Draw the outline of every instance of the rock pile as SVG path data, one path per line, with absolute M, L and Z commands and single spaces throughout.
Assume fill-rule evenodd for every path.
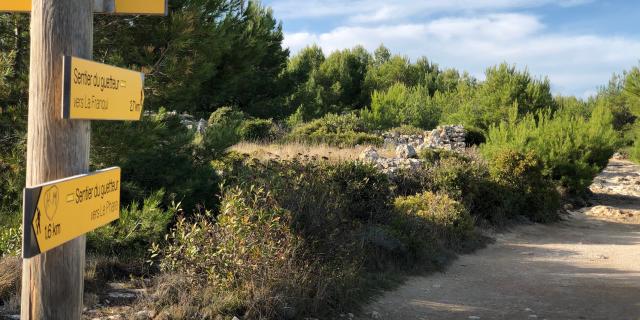
M 426 148 L 437 149 L 456 150 L 463 150 L 466 146 L 466 132 L 463 126 L 457 125 L 455 126 L 441 126 L 430 132 L 426 132 L 422 135 L 401 135 L 396 132 L 389 132 L 381 134 L 385 143 L 385 147 L 395 149 L 395 158 L 389 158 L 381 157 L 375 148 L 371 147 L 364 150 L 359 157 L 361 161 L 371 163 L 384 172 L 392 176 L 398 171 L 403 169 L 416 170 L 423 166 L 423 161 L 418 159 L 418 152 Z
M 458 150 L 466 148 L 466 132 L 463 126 L 459 125 L 455 126 L 441 126 L 429 133 L 426 143 L 431 148 L 437 148 L 451 150 Z
M 452 126 L 448 125 L 446 126 L 441 126 L 429 132 L 424 132 L 424 134 L 412 135 L 401 135 L 396 132 L 388 132 L 382 134 L 385 146 L 390 147 L 397 148 L 400 146 L 407 145 L 412 147 L 419 152 L 421 150 L 425 148 L 434 148 L 450 150 L 460 150 L 466 148 L 466 132 L 463 126 L 459 125 Z
M 412 146 L 408 145 L 400 145 L 398 148 L 397 153 L 403 156 L 399 156 L 396 158 L 385 158 L 380 156 L 375 148 L 371 147 L 364 150 L 359 157 L 361 161 L 373 164 L 378 169 L 392 177 L 400 170 L 409 170 L 414 171 L 420 169 L 424 163 L 420 160 L 407 157 L 409 154 L 415 157 L 416 153 Z

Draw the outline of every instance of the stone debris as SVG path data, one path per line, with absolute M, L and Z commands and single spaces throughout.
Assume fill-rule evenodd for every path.
M 376 149 L 372 147 L 368 147 L 360 154 L 359 159 L 362 161 L 366 162 L 373 163 L 377 162 L 380 158 L 380 157 Z
M 396 132 L 387 132 L 382 134 L 385 146 L 395 148 L 402 145 L 408 145 L 419 151 L 425 148 L 433 148 L 451 150 L 460 150 L 466 148 L 466 131 L 462 125 L 448 125 L 444 126 L 440 126 L 432 131 L 426 131 L 422 134 L 410 135 L 401 135 Z
M 456 125 L 454 126 L 440 126 L 429 133 L 425 143 L 431 148 L 436 148 L 450 150 L 460 150 L 466 148 L 466 131 L 462 125 Z
M 399 158 L 406 159 L 415 158 L 417 157 L 417 153 L 415 149 L 412 145 L 408 144 L 402 144 L 396 147 L 396 157 Z

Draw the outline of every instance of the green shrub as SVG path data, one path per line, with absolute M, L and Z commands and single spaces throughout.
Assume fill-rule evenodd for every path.
M 382 137 L 372 134 L 366 132 L 366 126 L 358 116 L 354 114 L 341 115 L 329 114 L 322 118 L 294 127 L 290 134 L 286 138 L 287 141 L 312 143 L 322 143 L 342 147 L 348 147 L 358 145 L 381 145 L 383 141 Z
M 559 199 L 559 195 L 551 181 L 543 175 L 544 166 L 538 157 L 532 151 L 525 154 L 509 150 L 504 150 L 493 159 L 490 170 L 492 178 L 497 183 L 500 188 L 505 205 L 511 213 L 523 215 L 528 217 L 537 222 L 546 222 L 553 221 L 558 219 L 557 211 L 560 205 Z
M 474 231 L 474 221 L 464 205 L 454 200 L 445 194 L 437 194 L 426 192 L 424 193 L 412 196 L 395 198 L 394 206 L 395 210 L 402 222 L 396 222 L 404 224 L 402 230 L 409 239 L 419 239 L 418 243 L 428 244 L 434 241 L 444 241 L 446 246 L 455 248 L 460 246 L 471 237 Z
M 293 128 L 292 133 L 294 135 L 311 135 L 315 133 L 324 134 L 336 134 L 354 132 L 365 132 L 366 128 L 365 123 L 354 113 L 344 115 L 328 114 L 320 118 Z
M 372 96 L 371 108 L 363 110 L 361 113 L 363 120 L 371 127 L 377 129 L 387 129 L 404 125 L 409 125 L 420 128 L 427 129 L 432 129 L 438 124 L 440 117 L 440 109 L 434 105 L 430 98 L 428 89 L 421 86 L 413 87 L 408 87 L 402 83 L 397 83 L 384 92 L 374 92 Z
M 435 163 L 439 161 L 444 158 L 458 157 L 458 153 L 455 151 L 443 149 L 431 148 L 424 148 L 418 152 L 418 157 L 421 159 L 426 161 L 430 163 Z
M 250 141 L 269 141 L 272 137 L 274 124 L 272 120 L 268 119 L 250 119 L 242 122 L 239 128 L 239 135 L 241 140 Z
M 384 222 L 388 214 L 391 202 L 390 185 L 387 176 L 370 165 L 357 162 L 347 162 L 326 167 L 325 171 L 327 183 L 333 193 L 335 200 L 341 203 L 345 214 L 354 219 L 360 220 L 364 222 Z
M 102 255 L 115 255 L 132 258 L 144 256 L 149 248 L 151 243 L 159 242 L 166 233 L 170 222 L 174 219 L 177 207 L 166 210 L 163 207 L 164 191 L 157 191 L 149 197 L 145 199 L 142 205 L 134 203 L 127 207 L 122 209 L 120 218 L 114 222 L 101 228 L 97 229 L 93 232 L 88 234 L 88 246 L 89 250 Z
M 22 192 L 25 185 L 26 167 L 26 106 L 22 107 L 12 107 L 0 112 L 0 182 L 0 219 L 0 226 L 2 226 L 3 215 L 10 215 L 14 212 L 19 212 L 22 207 Z
M 419 128 L 409 125 L 402 125 L 402 126 L 389 129 L 388 132 L 400 135 L 424 135 L 425 131 L 424 129 Z
M 482 153 L 492 160 L 504 150 L 512 150 L 525 153 L 532 150 L 540 157 L 545 169 L 545 175 L 556 181 L 573 193 L 583 193 L 591 183 L 594 177 L 607 165 L 608 161 L 618 146 L 618 135 L 613 128 L 611 113 L 604 108 L 598 107 L 593 110 L 590 118 L 586 119 L 569 114 L 559 112 L 554 115 L 548 112 L 540 112 L 536 116 L 529 114 L 519 121 L 512 120 L 493 127 L 488 132 L 487 143 L 482 146 Z
M 22 247 L 22 232 L 20 227 L 12 227 L 0 226 L 0 258 L 6 256 L 16 256 L 20 255 Z
M 210 168 L 208 158 L 193 157 L 198 151 L 194 144 L 194 133 L 181 124 L 179 117 L 160 112 L 157 116 L 145 117 L 139 122 L 95 122 L 92 126 L 91 166 L 96 169 L 120 165 L 122 169 L 122 203 L 142 202 L 159 189 L 166 190 L 164 204 L 168 206 L 174 200 L 181 202 L 186 210 L 190 211 L 199 206 L 214 207 L 217 202 L 215 196 L 218 184 L 215 172 Z
M 245 118 L 244 114 L 229 107 L 224 107 L 218 109 L 212 113 L 208 121 L 208 127 L 198 144 L 203 151 L 204 157 L 208 159 L 212 159 L 218 157 L 224 153 L 226 149 L 237 143 L 241 140 L 240 128 Z

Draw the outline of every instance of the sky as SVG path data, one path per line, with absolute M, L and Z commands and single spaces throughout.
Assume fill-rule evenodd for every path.
M 486 67 L 505 62 L 527 70 L 537 78 L 549 77 L 555 94 L 572 95 L 585 98 L 596 93 L 598 88 L 607 84 L 613 73 L 620 73 L 640 64 L 640 1 L 632 0 L 386 0 L 263 0 L 264 5 L 272 7 L 275 17 L 282 22 L 285 35 L 284 45 L 294 54 L 308 45 L 317 44 L 328 54 L 333 51 L 361 45 L 372 51 L 382 43 L 394 53 L 406 56 L 413 60 L 423 56 L 445 68 L 457 68 L 483 80 Z

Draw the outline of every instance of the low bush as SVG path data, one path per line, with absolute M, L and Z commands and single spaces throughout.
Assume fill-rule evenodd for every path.
M 508 150 L 497 153 L 496 158 L 488 162 L 472 152 L 463 154 L 445 150 L 423 150 L 420 155 L 428 161 L 425 167 L 415 172 L 397 174 L 393 179 L 394 191 L 396 195 L 403 196 L 419 194 L 425 191 L 436 193 L 444 193 L 464 204 L 472 216 L 485 220 L 495 225 L 501 225 L 507 220 L 516 216 L 525 216 L 534 221 L 544 222 L 556 220 L 559 198 L 552 181 L 544 175 L 544 165 L 533 153 L 524 154 Z
M 402 125 L 402 126 L 389 129 L 388 132 L 395 134 L 402 135 L 424 135 L 425 131 L 424 129 L 419 128 L 409 125 Z
M 358 145 L 380 145 L 384 142 L 381 137 L 367 132 L 366 124 L 355 114 L 340 115 L 329 114 L 322 118 L 303 124 L 293 128 L 290 134 L 286 137 L 286 141 L 318 144 L 322 143 L 340 147 L 348 147 Z
M 221 211 L 215 222 L 209 216 L 197 216 L 194 222 L 180 219 L 168 238 L 170 244 L 161 250 L 157 246 L 155 252 L 162 255 L 161 266 L 163 270 L 179 274 L 190 281 L 190 285 L 183 289 L 195 293 L 188 297 L 182 297 L 181 301 L 172 300 L 166 301 L 156 301 L 156 307 L 170 306 L 164 311 L 179 313 L 170 315 L 188 318 L 213 319 L 221 315 L 230 316 L 241 316 L 248 319 L 287 319 L 298 318 L 309 314 L 322 315 L 352 299 L 334 300 L 336 291 L 345 291 L 353 281 L 354 271 L 349 265 L 333 266 L 325 261 L 333 258 L 316 256 L 308 249 L 313 248 L 291 227 L 294 223 L 292 212 L 281 207 L 275 197 L 264 189 L 256 187 L 247 192 L 237 188 L 229 189 L 222 200 Z M 203 301 L 197 297 L 203 292 L 210 292 L 209 298 Z M 167 300 L 167 293 L 155 297 Z M 180 309 L 175 311 L 175 305 L 181 305 Z
M 241 140 L 240 128 L 245 118 L 244 114 L 241 112 L 229 107 L 222 107 L 212 113 L 208 121 L 208 125 L 207 129 L 198 142 L 203 154 L 206 159 L 212 159 L 221 156 L 227 148 L 237 143 Z
M 219 161 L 216 166 L 223 174 L 226 186 L 218 215 L 198 215 L 192 219 L 180 218 L 167 237 L 167 246 L 154 245 L 153 258 L 167 274 L 188 279 L 190 284 L 178 284 L 194 294 L 184 294 L 170 290 L 160 282 L 153 306 L 177 317 L 212 319 L 218 316 L 229 317 L 290 319 L 308 316 L 322 317 L 353 309 L 355 303 L 374 288 L 380 287 L 384 282 L 369 282 L 374 277 L 391 270 L 410 270 L 419 266 L 421 270 L 442 266 L 451 256 L 450 250 L 462 246 L 469 236 L 467 228 L 473 227 L 473 222 L 464 206 L 447 195 L 427 195 L 397 201 L 398 210 L 393 208 L 391 186 L 387 177 L 369 165 L 349 162 L 336 164 L 320 161 L 262 161 L 231 155 L 224 161 Z M 417 227 L 415 218 L 422 223 Z
M 268 119 L 250 119 L 242 122 L 239 128 L 239 135 L 241 140 L 248 141 L 268 141 L 272 139 L 274 135 L 274 124 L 272 120 Z
M 160 241 L 168 230 L 169 224 L 174 218 L 175 214 L 178 210 L 176 205 L 169 209 L 164 209 L 163 203 L 164 191 L 159 191 L 146 198 L 142 204 L 133 203 L 128 207 L 122 209 L 118 220 L 106 226 L 100 228 L 88 234 L 88 251 L 102 255 L 116 255 L 122 258 L 144 258 L 151 243 Z
M 426 192 L 418 195 L 395 198 L 394 207 L 398 216 L 396 223 L 402 226 L 399 229 L 403 231 L 407 240 L 416 243 L 418 248 L 413 248 L 417 255 L 423 250 L 422 246 L 428 245 L 434 241 L 444 241 L 445 246 L 454 248 L 458 248 L 474 234 L 474 221 L 465 206 L 449 197 L 447 194 L 435 194 L 430 192 Z
M 17 257 L 0 257 L 0 303 L 6 302 L 14 296 L 18 294 L 18 290 L 20 289 L 20 284 L 22 268 L 21 267 L 21 259 Z
M 19 256 L 21 252 L 22 244 L 22 231 L 20 227 L 6 226 L 0 225 L 0 257 L 11 256 Z
M 543 175 L 544 166 L 539 158 L 532 151 L 525 154 L 509 150 L 504 150 L 495 157 L 491 163 L 490 170 L 492 178 L 500 188 L 505 206 L 510 212 L 520 214 L 526 216 L 536 222 L 550 222 L 558 219 L 557 211 L 560 203 L 559 195 L 551 181 Z

